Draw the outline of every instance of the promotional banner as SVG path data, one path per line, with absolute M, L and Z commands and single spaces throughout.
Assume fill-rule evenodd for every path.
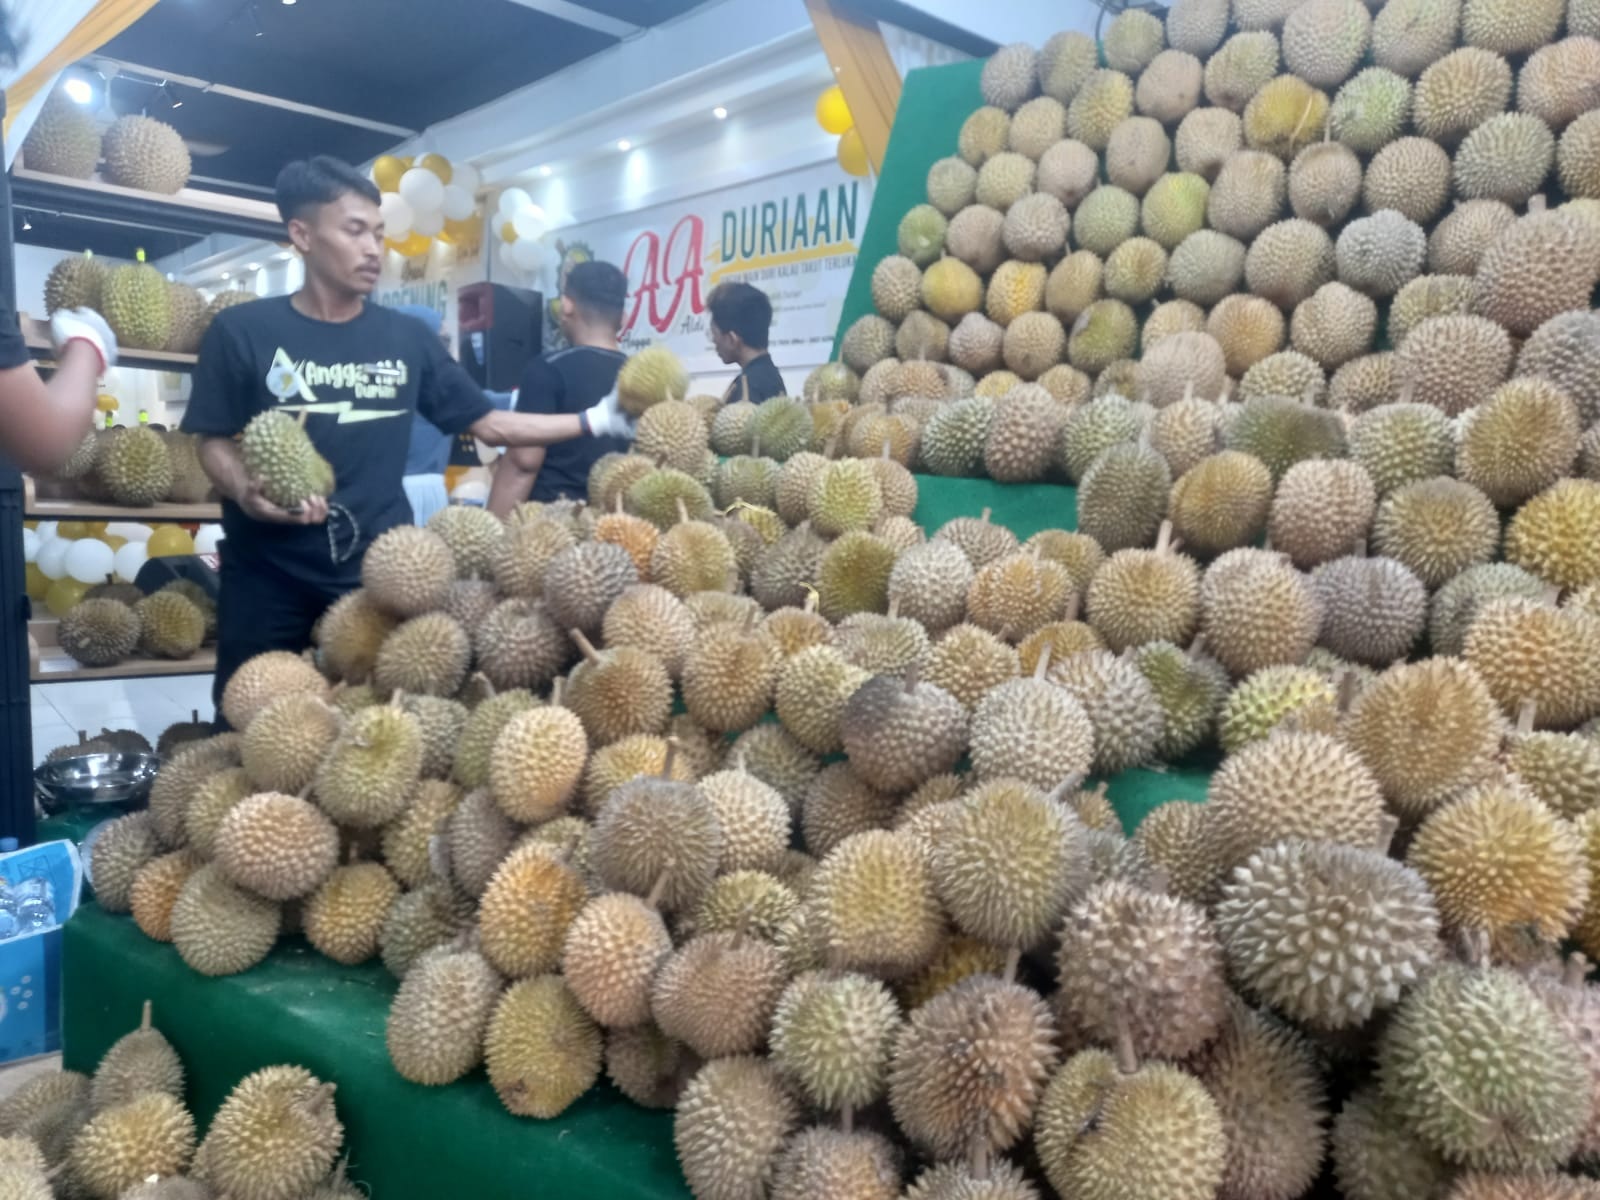
M 738 279 L 766 291 L 775 309 L 770 347 L 778 364 L 827 362 L 855 262 L 859 237 L 865 230 L 872 189 L 870 180 L 850 178 L 832 161 L 755 182 L 560 230 L 558 251 L 567 262 L 586 257 L 614 263 L 626 272 L 630 288 L 622 335 L 623 348 L 630 352 L 659 341 L 674 350 L 693 375 L 724 370 L 709 342 L 706 299 L 717 284 Z

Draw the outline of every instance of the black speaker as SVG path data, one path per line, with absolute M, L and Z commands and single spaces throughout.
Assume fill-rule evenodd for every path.
M 485 282 L 463 286 L 458 295 L 458 326 L 460 337 L 460 362 L 484 390 L 506 392 L 518 387 L 526 367 L 542 351 L 543 299 L 540 292 Z

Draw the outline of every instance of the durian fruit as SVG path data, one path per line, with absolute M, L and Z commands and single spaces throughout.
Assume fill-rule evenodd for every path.
M 1011 260 L 1001 264 L 990 279 L 985 297 L 985 313 L 990 320 L 1002 327 L 1008 327 L 1022 315 L 1040 310 L 1044 305 L 1048 276 L 1042 264 Z M 1001 354 L 1003 359 L 1004 337 L 1001 333 Z
M 1378 65 L 1408 78 L 1414 78 L 1427 67 L 1447 54 L 1455 45 L 1460 22 L 1460 3 L 1456 0 L 1403 0 L 1391 10 L 1387 4 L 1377 12 L 1372 24 L 1372 55 Z
M 675 354 L 660 344 L 649 346 L 629 356 L 622 366 L 617 379 L 618 399 L 623 409 L 635 417 L 641 416 L 651 407 L 660 403 L 683 400 L 688 392 L 689 381 L 688 372 Z
M 1147 762 L 1162 734 L 1162 710 L 1148 683 L 1132 662 L 1106 651 L 1086 651 L 1051 664 L 1048 680 L 1065 688 L 1079 701 L 1093 725 L 1095 736 L 1094 769 L 1100 773 L 1112 774 Z
M 1148 12 L 1129 10 L 1118 14 L 1106 28 L 1103 36 L 1102 49 L 1108 66 L 1115 70 L 1136 74 L 1148 67 L 1165 45 L 1165 36 L 1161 20 Z
M 479 923 L 482 955 L 497 972 L 512 979 L 525 979 L 557 969 L 569 927 L 588 898 L 588 890 L 578 872 L 556 848 L 540 844 L 526 844 L 506 858 L 493 874 L 480 900 Z
M 1060 200 L 1048 193 L 1036 192 L 1014 202 L 1006 212 L 1002 227 L 1002 238 L 1005 249 L 1017 260 L 1025 262 L 1038 262 L 1059 257 L 1064 249 L 1071 221 L 1066 209 Z
M 1379 509 L 1373 531 L 1374 549 L 1406 565 L 1430 588 L 1437 588 L 1471 566 L 1489 561 L 1499 549 L 1500 521 L 1490 500 L 1474 486 L 1447 478 L 1434 478 L 1404 485 L 1387 495 Z
M 1040 158 L 1035 178 L 1036 191 L 1054 196 L 1070 209 L 1075 209 L 1084 197 L 1097 186 L 1099 179 L 1099 158 L 1093 150 L 1081 142 L 1067 137 L 1048 148 Z
M 1098 152 L 1106 148 L 1111 131 L 1123 120 L 1132 115 L 1134 104 L 1134 84 L 1127 74 L 1114 69 L 1100 69 L 1092 72 L 1084 80 L 1068 106 L 1067 119 L 1067 135 Z
M 1274 548 L 1289 555 L 1295 566 L 1305 570 L 1351 552 L 1365 538 L 1372 525 L 1376 508 L 1376 491 L 1369 474 L 1358 461 L 1312 459 L 1295 464 L 1284 474 L 1272 503 L 1268 531 Z
M 1264 846 L 1292 837 L 1372 848 L 1387 834 L 1379 783 L 1360 758 L 1331 735 L 1280 730 L 1268 738 L 1248 745 L 1226 760 L 1212 780 L 1208 801 L 1209 823 L 1219 861 L 1230 870 Z
M 1411 329 L 1397 352 L 1396 371 L 1401 384 L 1410 386 L 1413 401 L 1433 406 L 1454 417 L 1486 400 L 1505 379 L 1511 367 L 1512 349 L 1506 330 L 1493 321 L 1477 315 L 1448 315 L 1425 319 Z
M 675 1106 L 689 1077 L 699 1066 L 693 1056 L 683 1047 L 647 1024 L 632 1028 L 607 1031 L 605 1042 L 605 1069 L 608 1077 L 618 1090 L 641 1107 L 669 1110 Z
M 1366 468 L 1380 497 L 1385 497 L 1400 488 L 1453 473 L 1455 450 L 1451 424 L 1446 416 L 1430 404 L 1405 403 L 1382 406 L 1362 415 L 1352 428 L 1350 444 L 1352 458 Z
M 620 547 L 604 543 L 587 542 L 563 551 L 550 560 L 545 576 L 544 600 L 551 619 L 562 629 L 576 628 L 591 636 L 601 632 L 606 609 L 628 587 L 638 582 L 638 574 L 631 557 Z M 659 574 L 662 544 L 658 543 L 657 551 L 652 560 L 652 574 Z
M 309 942 L 321 953 L 337 962 L 352 965 L 364 962 L 378 954 L 386 920 L 400 894 L 399 885 L 389 871 L 379 863 L 353 861 L 334 870 L 317 890 L 307 899 L 302 916 L 303 931 Z
M 391 1061 L 398 1073 L 412 1083 L 440 1087 L 464 1076 L 482 1061 L 484 1035 L 501 990 L 501 979 L 476 950 L 448 946 L 419 958 L 403 978 L 389 1010 L 385 1035 Z
M 680 682 L 684 703 L 690 715 L 706 728 L 726 732 L 746 729 L 757 722 L 769 707 L 780 663 L 775 642 L 759 628 L 741 628 L 728 624 L 716 624 L 701 630 L 688 655 Z
M 156 941 L 167 942 L 172 941 L 171 914 L 178 895 L 188 878 L 200 865 L 198 858 L 188 851 L 175 851 L 152 859 L 138 870 L 134 877 L 129 893 L 129 908 L 135 922 L 146 936 Z
M 1331 370 L 1370 351 L 1377 326 L 1376 306 L 1371 299 L 1343 283 L 1327 283 L 1295 308 L 1290 327 L 1293 348 L 1312 359 L 1325 370 Z
M 1441 57 L 1422 72 L 1413 94 L 1413 119 L 1418 134 L 1450 147 L 1484 122 L 1505 111 L 1512 93 L 1511 68 L 1501 56 L 1486 49 L 1465 46 Z
M 1470 46 L 1477 46 L 1504 54 L 1524 53 L 1553 40 L 1561 22 L 1564 7 L 1559 3 L 1542 3 L 1521 7 L 1489 0 L 1466 0 L 1463 6 L 1461 30 L 1463 42 Z
M 1392 1111 L 1375 1083 L 1366 1085 L 1346 1100 L 1333 1125 L 1331 1143 L 1334 1172 L 1342 1193 L 1352 1200 L 1396 1200 L 1403 1196 L 1429 1196 L 1441 1194 L 1453 1172 L 1437 1152 L 1426 1144 Z
M 1370 162 L 1363 186 L 1363 195 L 1368 211 L 1395 210 L 1411 222 L 1428 223 L 1443 209 L 1450 195 L 1451 167 L 1449 156 L 1438 144 L 1425 138 L 1407 137 L 1386 145 Z
M 46 279 L 44 295 L 47 317 L 62 309 L 71 310 L 85 307 L 97 310 L 103 305 L 102 293 L 108 270 L 88 252 L 60 260 L 50 271 Z M 63 477 L 82 475 L 81 470 Z
M 1107 177 L 1111 183 L 1136 195 L 1141 195 L 1164 173 L 1171 154 L 1172 143 L 1158 121 L 1147 116 L 1129 118 L 1118 125 L 1112 132 L 1105 151 Z
M 1194 54 L 1175 49 L 1166 49 L 1157 54 L 1146 66 L 1139 76 L 1135 94 L 1136 105 L 1140 112 L 1168 124 L 1177 124 L 1198 105 L 1203 85 L 1203 65 Z
M 90 1106 L 97 1113 L 128 1102 L 147 1092 L 161 1093 L 182 1100 L 184 1073 L 182 1064 L 170 1043 L 151 1023 L 152 1005 L 146 1000 L 139 1027 L 117 1040 L 102 1058 L 91 1081 Z
M 374 668 L 373 683 L 381 689 L 444 697 L 455 694 L 465 681 L 472 661 L 471 641 L 467 633 L 455 619 L 442 612 L 432 612 L 405 621 L 385 639 Z
M 1401 1121 L 1437 1153 L 1464 1165 L 1494 1170 L 1549 1169 L 1567 1160 L 1588 1115 L 1570 1099 L 1587 1088 L 1587 1071 L 1569 1039 L 1529 985 L 1509 971 L 1452 964 L 1443 966 L 1412 990 L 1398 1010 L 1378 1047 L 1379 1082 L 1384 1101 Z
M 674 1142 L 684 1176 L 695 1196 L 718 1200 L 767 1194 L 774 1179 L 785 1143 L 800 1121 L 799 1107 L 770 1061 L 748 1054 L 708 1062 L 687 1084 L 678 1103 L 674 1125 Z
M 1136 442 L 1145 427 L 1149 411 L 1120 396 L 1109 395 L 1097 398 L 1073 411 L 1063 425 L 1060 440 L 1062 466 L 1071 482 L 1079 483 L 1104 452 L 1115 445 Z
M 1228 39 L 1207 61 L 1204 81 L 1205 97 L 1211 104 L 1241 114 L 1254 94 L 1277 75 L 1280 63 L 1280 48 L 1278 38 L 1264 28 L 1244 28 Z
M 1252 366 L 1278 351 L 1284 343 L 1287 323 L 1277 305 L 1258 296 L 1234 295 L 1226 297 L 1213 308 L 1207 319 L 1206 329 L 1223 348 L 1229 374 L 1240 377 Z
M 1337 268 L 1341 282 L 1370 295 L 1380 297 L 1391 296 L 1420 272 L 1426 255 L 1426 236 L 1420 226 L 1392 209 L 1380 209 L 1371 215 L 1351 222 L 1340 232 L 1336 247 Z
M 1266 739 L 1284 722 L 1291 721 L 1298 730 L 1306 732 L 1338 733 L 1338 696 L 1334 684 L 1317 671 L 1304 667 L 1277 666 L 1265 668 L 1250 675 L 1233 689 L 1222 706 L 1218 720 L 1219 743 L 1226 752 L 1234 753 L 1246 745 Z
M 1077 250 L 1065 256 L 1048 274 L 1045 289 L 1044 302 L 1049 311 L 1066 322 L 1074 322 L 1097 300 L 1102 298 L 1104 265 L 1099 255 L 1087 250 Z
M 152 818 L 146 813 L 134 813 L 117 819 L 109 825 L 95 841 L 90 863 L 97 901 L 109 912 L 125 912 L 129 910 L 131 888 L 138 871 L 159 852 L 159 844 Z
M 1334 278 L 1336 268 L 1335 247 L 1327 233 L 1316 225 L 1297 217 L 1270 225 L 1254 238 L 1246 257 L 1245 277 L 1250 290 L 1287 311 L 1311 295 L 1320 287 Z
M 138 428 L 119 432 L 115 436 L 102 439 L 98 444 L 95 465 L 96 474 L 117 503 L 137 507 L 145 507 L 164 499 L 173 482 L 171 459 L 160 435 L 149 429 Z
M 1428 592 L 1422 581 L 1406 566 L 1392 558 L 1351 556 L 1336 559 L 1314 569 L 1311 579 L 1323 615 L 1319 643 L 1343 659 L 1372 666 L 1383 666 L 1406 657 L 1422 632 L 1427 618 Z
M 245 428 L 240 444 L 240 452 L 248 473 L 262 481 L 262 495 L 280 508 L 291 509 L 313 496 L 328 496 L 333 492 L 335 483 L 332 468 L 316 450 L 303 425 L 279 411 L 269 409 L 254 417 Z M 429 560 L 425 555 L 419 558 L 419 570 L 423 570 Z
M 472 902 L 445 880 L 436 880 L 401 895 L 393 904 L 380 935 L 379 944 L 384 966 L 396 979 L 403 979 L 415 962 L 428 952 L 445 945 L 461 932 L 471 914 Z
M 1266 527 L 1273 491 L 1272 472 L 1258 459 L 1239 450 L 1227 450 L 1204 458 L 1174 482 L 1170 500 L 1170 517 L 1176 534 L 1193 553 L 1203 556 L 1218 555 L 1253 541 Z
M 172 126 L 145 116 L 129 115 L 117 119 L 104 133 L 105 178 L 109 183 L 142 191 L 171 195 L 180 191 L 188 182 L 191 170 L 190 155 L 182 137 Z
M 651 985 L 651 1013 L 657 1028 L 705 1059 L 720 1058 L 755 1050 L 764 1042 L 772 1015 L 786 980 L 782 956 L 776 946 L 737 930 L 732 932 L 705 933 L 693 938 L 662 962 Z
M 1341 87 L 1335 97 L 1330 112 L 1331 133 L 1350 149 L 1367 154 L 1379 153 L 1402 133 L 1410 115 L 1412 90 L 1409 81 L 1379 65 L 1362 71 Z M 1444 194 L 1448 196 L 1449 176 L 1448 155 L 1441 151 L 1444 162 Z M 1369 209 L 1374 210 L 1379 206 L 1369 204 Z
M 1036 1144 L 1045 1174 L 1059 1194 L 1101 1200 L 1127 1194 L 1189 1200 L 1215 1195 L 1225 1173 L 1228 1142 L 1223 1116 L 1203 1085 L 1191 1075 L 1165 1064 L 1140 1067 L 1136 1056 L 1123 1049 L 1117 1059 L 1100 1050 L 1086 1050 L 1071 1058 L 1051 1082 L 1038 1108 Z M 1163 1145 L 1171 1154 L 1151 1155 L 1149 1147 Z
M 1027 988 L 985 977 L 972 977 L 943 992 L 916 1010 L 897 1035 L 889 1084 L 889 1099 L 899 1126 L 913 1142 L 940 1158 L 1010 1149 L 1025 1132 L 1049 1074 L 1057 1062 L 1054 1023 L 1044 1002 Z
M 1535 210 L 1512 225 L 1490 245 L 1480 261 L 1474 284 L 1473 310 L 1500 323 L 1514 335 L 1526 336 L 1560 312 L 1587 309 L 1591 292 L 1600 278 L 1600 223 L 1588 221 L 1566 208 L 1549 211 Z M 1532 121 L 1545 128 L 1533 117 L 1506 118 Z
M 110 599 L 86 599 L 70 609 L 62 618 L 58 628 L 58 643 L 76 661 L 85 666 L 100 667 L 113 665 L 132 655 L 139 645 L 141 624 L 134 611 L 118 601 Z
M 1475 272 L 1483 254 L 1497 237 L 1517 219 L 1509 205 L 1497 200 L 1467 200 L 1459 203 L 1429 234 L 1428 270 L 1438 274 L 1469 276 Z
M 575 535 L 565 524 L 552 520 L 532 520 L 512 524 L 494 552 L 493 574 L 495 583 L 504 595 L 511 598 L 536 599 L 541 595 L 548 565 L 555 556 L 575 544 Z M 709 500 L 700 486 L 678 472 L 662 471 L 643 476 L 627 494 L 631 505 L 640 488 L 652 488 L 651 500 L 655 500 L 654 489 L 658 486 L 664 490 L 673 487 L 680 478 L 700 492 L 709 510 Z
M 218 866 L 208 864 L 195 871 L 184 884 L 170 913 L 173 942 L 186 963 L 199 974 L 211 976 L 235 974 L 250 968 L 266 956 L 275 942 L 280 928 L 279 905 L 252 895 L 233 885 Z
M 1079 488 L 1079 521 L 1081 530 L 1110 552 L 1141 546 L 1151 542 L 1167 511 L 1171 477 L 1166 461 L 1148 446 L 1120 442 L 1101 453 L 1081 478 Z
M 1407 859 L 1433 890 L 1446 931 L 1482 931 L 1502 954 L 1526 937 L 1552 942 L 1566 936 L 1582 913 L 1589 893 L 1589 878 L 1581 842 L 1568 824 L 1520 785 L 1489 783 L 1473 788 L 1425 819 L 1408 849 Z
M 399 526 L 380 535 L 364 555 L 362 565 L 362 583 L 367 596 L 381 609 L 399 618 L 410 618 L 443 608 L 448 599 L 449 588 L 457 576 L 455 559 L 444 539 L 437 534 L 412 526 Z
M 1292 10 L 1283 24 L 1282 49 L 1285 66 L 1295 75 L 1314 85 L 1331 87 L 1343 82 L 1367 53 L 1371 29 L 1371 17 L 1365 5 L 1356 0 L 1315 0 Z
M 1555 139 L 1548 126 L 1537 117 L 1522 113 L 1502 113 L 1485 120 L 1464 137 L 1454 156 L 1453 173 L 1456 193 L 1463 199 L 1496 199 L 1515 206 L 1523 205 L 1539 190 L 1554 163 Z
M 1051 463 L 1052 453 L 1067 415 L 1064 407 L 1041 386 L 1018 387 L 994 405 L 983 450 L 983 465 L 988 477 L 1001 482 L 1026 482 L 1043 478 Z
M 1070 580 L 1064 567 L 1030 553 L 1017 552 L 987 564 L 974 576 L 967 598 L 967 619 L 973 623 L 996 634 L 1022 637 L 1060 618 L 1065 611 L 1071 591 Z
M 1186 238 L 1204 225 L 1210 190 L 1209 185 L 1201 176 L 1183 173 L 1170 173 L 1159 178 L 1145 194 L 1141 206 L 1141 225 L 1145 233 L 1164 249 L 1172 251 Z
M 1233 977 L 1280 1012 L 1315 1029 L 1336 1030 L 1361 1026 L 1377 1011 L 1390 1008 L 1433 967 L 1438 951 L 1439 917 L 1427 885 L 1417 872 L 1377 851 L 1324 842 L 1285 841 L 1255 853 L 1224 882 L 1214 917 Z
M 967 713 L 959 701 L 939 687 L 918 680 L 915 671 L 902 678 L 881 675 L 861 685 L 847 702 L 841 724 L 844 747 L 852 766 L 869 783 L 883 791 L 907 790 L 953 767 L 967 746 Z
M 1246 144 L 1253 149 L 1269 152 L 1288 163 L 1302 147 L 1313 142 L 1327 119 L 1329 100 L 1327 95 L 1305 80 L 1293 74 L 1283 74 L 1261 86 L 1244 107 L 1243 122 Z
M 923 852 L 906 833 L 872 829 L 846 838 L 825 857 L 811 880 L 803 911 L 829 968 L 892 976 L 906 974 L 923 966 L 936 950 L 943 935 L 943 919 Z
M 219 826 L 215 841 L 216 861 L 231 882 L 269 900 L 284 901 L 304 897 L 321 885 L 339 860 L 339 831 L 314 805 L 293 795 L 266 792 L 248 797 L 230 809 Z
M 839 538 L 822 554 L 817 567 L 816 579 L 821 615 L 830 620 L 838 620 L 857 612 L 877 612 L 886 609 L 888 580 L 896 557 L 895 548 L 881 537 L 861 531 L 850 531 Z
M 1155 748 L 1156 756 L 1168 762 L 1186 756 L 1213 734 L 1219 709 L 1228 687 L 1227 675 L 1217 663 L 1199 652 L 1187 653 L 1171 643 L 1149 642 L 1135 651 L 1134 662 L 1147 681 L 1162 712 L 1162 731 Z
M 1113 652 L 1157 641 L 1185 644 L 1191 639 L 1198 621 L 1200 574 L 1193 560 L 1170 549 L 1170 523 L 1163 524 L 1154 550 L 1128 549 L 1115 552 L 1095 575 L 1088 588 L 1088 620 Z
M 1512 519 L 1507 531 L 1506 560 L 1532 572 L 1550 584 L 1568 588 L 1588 587 L 1600 581 L 1600 563 L 1597 559 L 1591 531 L 1599 513 L 1600 484 L 1588 479 L 1563 479 L 1525 503 Z
M 194 1121 L 180 1101 L 162 1092 L 148 1092 L 96 1114 L 76 1135 L 66 1162 L 67 1174 L 75 1190 L 96 1200 L 114 1200 L 148 1176 L 178 1175 L 187 1167 L 196 1147 Z
M 392 703 L 360 710 L 349 718 L 319 769 L 314 784 L 317 803 L 336 823 L 361 828 L 379 828 L 401 813 L 420 775 L 423 745 L 420 725 L 414 717 Z
M 693 786 L 663 776 L 638 778 L 616 788 L 601 811 L 591 836 L 590 865 L 608 887 L 652 896 L 665 910 L 686 909 L 714 878 L 721 853 L 722 836 L 714 815 Z
M 958 140 L 958 155 L 973 168 L 981 167 L 990 157 L 1008 148 L 1010 114 L 1007 110 L 986 104 L 971 114 L 964 122 Z
M 1508 744 L 1509 765 L 1519 780 L 1552 809 L 1567 819 L 1575 818 L 1594 806 L 1600 784 L 1600 743 L 1580 736 L 1541 732 L 1517 734 Z
M 0 1135 L 8 1139 L 26 1139 L 32 1142 L 40 1155 L 51 1167 L 62 1164 L 70 1149 L 73 1139 L 90 1117 L 89 1099 L 90 1080 L 82 1074 L 66 1069 L 36 1075 L 21 1084 L 0 1105 Z
M 69 178 L 86 180 L 92 177 L 100 161 L 102 146 L 101 136 L 92 113 L 86 107 L 75 102 L 61 87 L 50 93 L 23 143 L 23 152 L 26 165 L 30 170 Z
M 486 1030 L 484 1055 L 489 1079 L 507 1110 L 516 1115 L 550 1119 L 560 1114 L 594 1085 L 600 1074 L 603 1045 L 599 1030 L 578 1005 L 564 980 L 559 975 L 545 974 L 515 982 L 498 1000 Z
M 1216 303 L 1235 291 L 1243 280 L 1246 249 L 1242 242 L 1214 230 L 1202 229 L 1189 234 L 1174 250 L 1166 265 L 1166 283 L 1180 299 L 1200 304 Z M 1144 334 L 1147 349 L 1153 345 L 1148 320 Z M 1199 387 L 1200 391 L 1209 394 L 1213 388 Z M 1203 320 L 1194 331 L 1203 330 Z
M 526 822 L 549 820 L 564 813 L 577 790 L 589 753 L 589 739 L 579 716 L 560 702 L 560 692 L 555 692 L 549 705 L 529 708 L 509 716 L 495 740 L 489 761 L 488 782 L 495 801 L 509 819 Z
M 1243 122 L 1236 113 L 1221 107 L 1195 108 L 1182 119 L 1174 138 L 1175 159 L 1180 170 L 1194 172 L 1213 184 L 1227 157 L 1243 148 Z
M 1569 395 L 1578 407 L 1581 420 L 1587 427 L 1600 419 L 1600 371 L 1600 314 L 1567 311 L 1550 318 L 1523 343 L 1517 359 L 1516 374 L 1543 377 Z
M 1561 136 L 1557 149 L 1557 170 L 1564 192 L 1575 198 L 1600 199 L 1600 120 L 1592 111 L 1576 117 Z
M 1473 284 L 1470 276 L 1426 275 L 1412 280 L 1401 288 L 1392 301 L 1389 317 L 1390 338 L 1396 346 L 1401 344 L 1411 329 L 1421 321 L 1433 316 L 1463 314 L 1470 311 Z
M 1081 201 L 1073 215 L 1074 239 L 1081 249 L 1089 251 L 1103 259 L 1119 245 L 1137 232 L 1139 219 L 1140 203 L 1138 198 L 1122 188 L 1108 184 L 1097 187 Z
M 188 658 L 195 654 L 203 643 L 206 631 L 206 615 L 187 598 L 177 592 L 163 589 L 140 600 L 133 610 L 140 623 L 140 649 L 151 657 L 180 659 Z
M 627 893 L 616 892 L 599 895 L 586 903 L 570 924 L 561 956 L 561 969 L 575 999 L 597 1023 L 610 1027 L 636 1027 L 650 1019 L 650 985 L 658 967 L 672 951 L 672 940 L 653 906 Z
M 1600 644 L 1600 620 L 1578 610 L 1556 610 L 1543 598 L 1525 598 L 1513 595 L 1486 600 L 1478 605 L 1466 633 L 1464 656 L 1477 668 L 1505 713 L 1515 715 L 1525 703 L 1534 702 L 1541 728 L 1569 728 L 1591 718 L 1600 708 L 1600 675 L 1591 658 Z

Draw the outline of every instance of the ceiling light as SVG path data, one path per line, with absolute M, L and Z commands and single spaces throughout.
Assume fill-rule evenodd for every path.
M 248 270 L 253 271 L 260 271 L 262 265 L 259 263 L 250 263 L 247 267 Z
M 25 213 L 23 217 L 22 231 L 26 232 L 32 229 L 31 221 Z
M 287 6 L 291 6 L 295 4 L 298 0 L 282 0 L 282 3 Z
M 183 107 L 184 102 L 182 98 L 178 96 L 176 89 L 171 86 L 169 81 L 164 80 L 158 87 L 157 92 L 169 105 L 174 110 Z
M 261 24 L 259 9 L 255 3 L 252 3 L 249 10 L 253 31 L 253 37 L 260 38 L 265 35 L 265 31 Z
M 553 169 L 549 165 L 545 165 L 540 168 L 539 173 L 542 177 L 549 178 L 553 173 Z
M 628 152 L 634 147 L 630 140 L 624 138 L 618 141 L 617 146 L 618 150 L 622 152 Z
M 231 273 L 227 272 L 223 272 L 221 275 L 221 279 L 225 281 L 231 279 Z
M 75 77 L 67 80 L 64 86 L 65 93 L 76 103 L 85 105 L 89 103 L 93 96 L 93 89 L 87 80 Z
M 717 106 L 713 111 L 713 115 L 718 121 L 726 120 L 729 114 L 727 108 L 723 106 Z

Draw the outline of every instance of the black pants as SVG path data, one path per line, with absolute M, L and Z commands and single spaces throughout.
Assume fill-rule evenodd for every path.
M 314 624 L 336 599 L 359 584 L 354 578 L 345 586 L 308 582 L 267 563 L 230 553 L 224 542 L 221 553 L 217 656 L 213 693 L 218 729 L 228 728 L 221 712 L 221 697 L 230 678 L 246 660 L 267 651 L 281 650 L 299 653 L 309 647 Z

